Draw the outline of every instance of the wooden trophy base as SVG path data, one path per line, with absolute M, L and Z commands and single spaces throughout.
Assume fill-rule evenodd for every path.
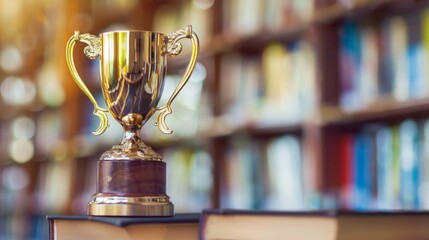
M 97 168 L 97 192 L 92 197 L 88 205 L 88 215 L 103 216 L 170 216 L 174 215 L 174 207 L 166 193 L 166 163 L 159 160 L 99 160 Z

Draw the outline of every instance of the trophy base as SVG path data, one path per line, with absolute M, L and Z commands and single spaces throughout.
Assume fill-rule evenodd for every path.
M 115 196 L 103 194 L 98 194 L 93 195 L 90 202 L 88 205 L 88 215 L 99 216 L 141 216 L 145 217 L 164 216 L 174 216 L 174 205 L 170 202 L 169 197 L 165 195 L 157 196 L 141 196 L 137 197 L 119 196 Z
M 161 155 L 143 143 L 139 136 L 139 132 L 142 125 L 143 116 L 139 114 L 131 113 L 122 118 L 123 125 L 125 132 L 124 137 L 120 145 L 115 146 L 111 149 L 105 152 L 97 163 L 97 188 L 88 205 L 88 215 L 103 216 L 174 216 L 174 207 L 166 193 L 166 164 L 162 159 Z

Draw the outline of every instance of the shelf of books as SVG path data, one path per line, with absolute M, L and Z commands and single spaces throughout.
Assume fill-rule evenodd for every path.
M 429 56 L 429 1 L 423 0 L 254 0 L 216 1 L 210 0 L 152 1 L 117 0 L 104 3 L 88 2 L 54 4 L 37 0 L 32 6 L 17 5 L 10 11 L 0 10 L 0 20 L 17 19 L 11 26 L 0 29 L 0 168 L 0 239 L 47 239 L 45 214 L 85 214 L 87 202 L 95 190 L 96 161 L 104 151 L 121 141 L 123 132 L 119 124 L 109 115 L 110 126 L 102 136 L 92 136 L 99 123 L 93 112 L 93 104 L 78 90 L 65 64 L 65 43 L 75 30 L 94 34 L 119 29 L 142 29 L 170 33 L 190 24 L 201 40 L 200 57 L 191 78 L 172 105 L 173 113 L 166 121 L 175 133 L 164 136 L 154 125 L 155 119 L 150 119 L 144 126 L 141 133 L 144 141 L 162 154 L 167 164 L 167 192 L 175 205 L 176 212 L 198 212 L 206 208 L 227 208 L 281 210 L 338 209 L 368 210 L 429 209 L 429 153 L 429 74 L 426 69 Z M 101 106 L 104 101 L 100 86 L 98 61 L 87 60 L 82 53 L 83 45 L 76 47 L 75 59 L 80 73 Z M 161 102 L 166 102 L 180 80 L 190 54 L 189 45 L 183 41 L 184 54 L 168 60 L 169 67 Z M 28 14 L 22 18 L 18 17 L 20 11 Z

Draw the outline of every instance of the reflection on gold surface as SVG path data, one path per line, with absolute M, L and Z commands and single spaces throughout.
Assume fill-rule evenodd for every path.
M 171 133 L 165 122 L 165 117 L 172 112 L 171 107 L 172 102 L 188 80 L 196 63 L 198 47 L 198 39 L 189 25 L 187 28 L 165 35 L 157 32 L 141 31 L 116 31 L 104 33 L 97 37 L 90 34 L 81 34 L 77 32 L 70 39 L 67 45 L 67 62 L 73 77 L 78 85 L 94 105 L 94 114 L 100 117 L 100 125 L 94 134 L 98 135 L 104 132 L 108 125 L 106 113 L 107 110 L 100 107 L 78 74 L 72 57 L 72 53 L 76 42 L 82 42 L 87 44 L 84 50 L 85 55 L 91 59 L 100 56 L 100 64 L 101 86 L 108 110 L 119 123 L 123 126 L 122 118 L 130 114 L 142 114 L 142 126 L 158 109 L 160 112 L 157 123 L 160 130 L 165 133 Z M 165 106 L 157 107 L 162 92 L 167 63 L 167 55 L 177 56 L 181 51 L 182 46 L 178 41 L 184 38 L 190 38 L 192 43 L 192 54 L 190 62 L 183 78 Z

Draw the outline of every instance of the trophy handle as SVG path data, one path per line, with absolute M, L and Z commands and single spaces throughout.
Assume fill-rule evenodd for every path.
M 172 113 L 171 104 L 181 90 L 187 82 L 193 71 L 195 66 L 198 55 L 199 45 L 199 41 L 197 36 L 189 24 L 185 29 L 178 30 L 167 35 L 168 41 L 166 51 L 167 54 L 173 56 L 179 55 L 182 49 L 182 45 L 178 41 L 184 38 L 190 38 L 192 45 L 192 52 L 188 66 L 184 75 L 182 79 L 169 99 L 165 105 L 157 109 L 160 111 L 156 121 L 155 125 L 157 125 L 161 132 L 167 134 L 171 134 L 172 132 L 167 126 L 165 122 L 166 116 Z
M 84 53 L 89 59 L 93 60 L 98 57 L 101 53 L 101 40 L 100 38 L 90 34 L 80 34 L 77 30 L 67 43 L 66 50 L 66 61 L 72 76 L 74 80 L 79 87 L 86 95 L 93 104 L 94 108 L 93 114 L 100 118 L 100 123 L 96 131 L 91 133 L 95 135 L 99 135 L 105 132 L 106 128 L 109 126 L 108 119 L 106 113 L 108 110 L 100 107 L 91 93 L 85 84 L 82 80 L 77 71 L 74 63 L 73 54 L 74 46 L 76 42 L 82 42 L 88 45 L 84 49 Z

